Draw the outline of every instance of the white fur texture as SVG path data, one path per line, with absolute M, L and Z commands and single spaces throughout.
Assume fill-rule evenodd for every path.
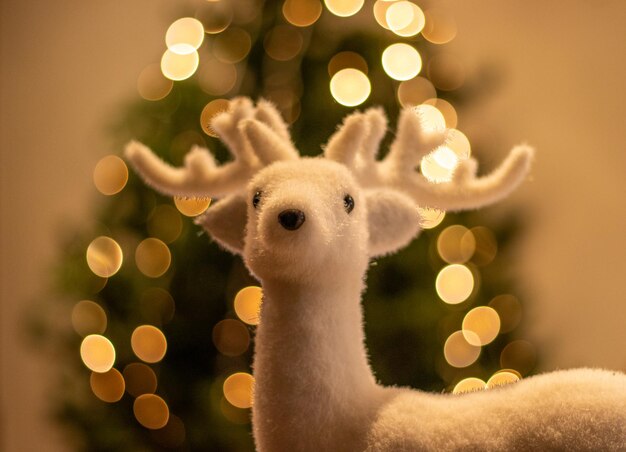
M 248 99 L 237 99 L 212 124 L 233 153 L 235 160 L 218 168 L 205 151 L 193 151 L 180 171 L 166 165 L 137 143 L 128 146 L 127 157 L 149 184 L 166 193 L 225 197 L 198 220 L 224 248 L 242 254 L 247 267 L 262 283 L 264 296 L 255 344 L 253 430 L 258 451 L 377 451 L 626 450 L 626 376 L 620 373 L 586 369 L 558 372 L 529 378 L 507 387 L 458 396 L 426 393 L 404 388 L 387 388 L 377 385 L 368 362 L 363 333 L 361 298 L 370 257 L 393 252 L 409 243 L 419 232 L 418 204 L 448 209 L 470 209 L 498 201 L 516 187 L 527 174 L 533 153 L 529 147 L 516 147 L 500 167 L 487 177 L 477 178 L 475 160 L 463 162 L 450 183 L 432 184 L 414 170 L 423 156 L 446 141 L 446 132 L 424 130 L 420 118 L 407 109 L 401 113 L 396 137 L 385 160 L 377 160 L 378 148 L 386 130 L 386 119 L 380 108 L 350 115 L 329 141 L 323 158 L 297 158 L 285 124 L 271 104 L 261 101 L 255 108 Z M 283 227 L 280 214 L 296 210 L 304 221 L 295 228 Z M 346 194 L 354 200 L 354 210 L 346 209 Z

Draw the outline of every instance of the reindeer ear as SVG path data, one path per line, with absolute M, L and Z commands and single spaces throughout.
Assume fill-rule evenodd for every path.
M 371 258 L 395 252 L 405 246 L 416 237 L 420 229 L 420 217 L 416 206 L 412 200 L 399 192 L 383 189 L 375 189 L 366 192 L 366 199 L 368 216 L 367 218 L 369 230 L 369 245 L 368 253 Z
M 219 201 L 204 214 L 196 219 L 196 224 L 201 225 L 212 237 L 222 247 L 234 254 L 242 254 L 244 246 L 245 229 L 247 220 L 247 207 L 245 199 L 242 194 L 231 195 Z

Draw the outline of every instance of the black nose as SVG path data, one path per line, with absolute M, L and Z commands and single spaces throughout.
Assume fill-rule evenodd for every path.
M 281 212 L 278 216 L 278 220 L 281 225 L 286 229 L 291 231 L 296 230 L 301 227 L 305 220 L 305 215 L 302 211 L 294 209 L 288 209 Z

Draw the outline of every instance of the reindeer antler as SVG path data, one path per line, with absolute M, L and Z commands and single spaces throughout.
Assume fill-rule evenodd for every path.
M 290 140 L 288 129 L 275 107 L 269 102 L 260 100 L 255 108 L 248 98 L 235 98 L 230 102 L 228 110 L 217 115 L 211 120 L 211 126 L 229 149 L 235 159 L 230 162 L 218 167 L 212 155 L 204 148 L 194 146 L 185 157 L 184 168 L 174 168 L 159 158 L 149 148 L 134 140 L 127 145 L 125 155 L 130 162 L 147 183 L 157 190 L 165 194 L 180 196 L 205 196 L 218 198 L 243 189 L 250 178 L 260 169 L 273 161 L 297 158 L 298 154 Z M 254 150 L 251 145 L 252 140 L 255 144 Z
M 386 131 L 387 119 L 381 109 L 375 108 L 348 116 L 341 127 L 331 138 L 325 151 L 326 157 L 339 161 L 352 168 L 358 180 L 366 187 L 381 187 L 394 188 L 407 194 L 421 207 L 430 207 L 446 210 L 463 210 L 476 208 L 496 202 L 514 190 L 528 172 L 534 151 L 528 145 L 516 146 L 498 168 L 486 176 L 476 178 L 477 162 L 472 158 L 461 160 L 449 182 L 433 183 L 415 170 L 422 158 L 446 142 L 448 131 L 444 129 L 430 129 L 425 126 L 425 120 L 412 108 L 405 108 L 400 114 L 397 133 L 386 157 L 382 161 L 377 160 L 378 149 Z M 351 146 L 347 145 L 350 140 L 354 140 Z

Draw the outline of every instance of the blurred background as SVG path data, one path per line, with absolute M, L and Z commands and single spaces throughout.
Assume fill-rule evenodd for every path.
M 312 154 L 351 109 L 384 104 L 392 129 L 400 106 L 422 104 L 439 109 L 448 126 L 462 131 L 483 169 L 493 169 L 512 146 L 525 141 L 538 149 L 531 176 L 505 203 L 460 216 L 426 211 L 431 223 L 412 247 L 397 257 L 383 259 L 372 273 L 364 302 L 373 367 L 381 381 L 447 392 L 468 376 L 487 380 L 503 368 L 512 368 L 514 377 L 579 365 L 626 370 L 624 252 L 626 248 L 625 151 L 626 4 L 620 0 L 499 2 L 495 0 L 425 2 L 383 2 L 281 1 L 253 2 L 149 1 L 89 3 L 67 0 L 44 4 L 4 1 L 1 6 L 1 156 L 0 449 L 10 451 L 49 450 L 154 450 L 158 449 L 251 450 L 247 400 L 227 392 L 230 386 L 240 395 L 248 387 L 254 322 L 232 303 L 255 305 L 256 290 L 238 291 L 254 284 L 241 265 L 199 236 L 190 219 L 207 205 L 176 205 L 146 189 L 114 159 L 127 139 L 140 138 L 177 165 L 192 144 L 204 144 L 224 160 L 226 154 L 207 126 L 209 117 L 227 105 L 223 100 L 239 93 L 273 99 L 291 124 L 296 143 Z M 169 26 L 182 17 L 196 17 L 206 33 L 197 51 L 200 63 L 186 74 L 159 63 L 189 50 L 164 56 Z M 470 283 L 464 296 L 435 286 L 435 278 L 460 267 L 470 271 Z M 495 312 L 499 328 L 480 332 L 476 344 L 463 332 L 471 311 L 479 325 L 487 325 Z M 100 357 L 115 345 L 116 368 L 89 355 L 88 335 Z M 445 162 L 435 157 L 421 166 L 434 168 L 430 178 L 445 178 Z M 462 137 L 452 150 L 461 159 L 470 151 Z M 408 44 L 419 56 L 401 47 L 395 58 L 385 50 L 397 43 Z M 140 414 L 167 412 L 163 420 Z

